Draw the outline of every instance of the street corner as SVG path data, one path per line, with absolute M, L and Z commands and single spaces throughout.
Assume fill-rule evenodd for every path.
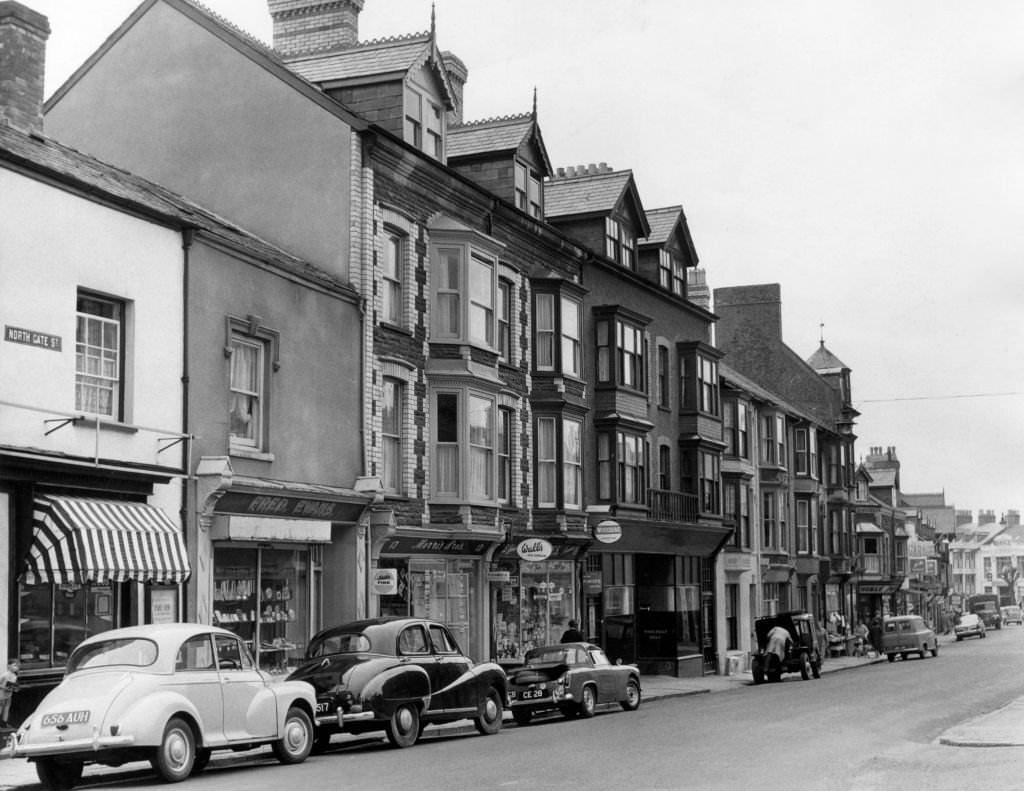
M 965 721 L 949 728 L 938 737 L 937 743 L 944 746 L 961 747 L 1024 747 L 1024 696 L 994 711 Z

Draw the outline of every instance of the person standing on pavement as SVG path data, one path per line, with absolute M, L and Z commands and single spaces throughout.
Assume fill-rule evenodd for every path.
M 869 626 L 869 635 L 872 648 L 877 653 L 881 653 L 881 640 L 883 627 L 881 613 L 879 610 L 875 610 L 874 615 L 871 620 Z
M 11 727 L 9 723 L 10 709 L 13 695 L 17 688 L 20 666 L 18 660 L 12 658 L 8 663 L 6 670 L 0 676 L 0 727 L 7 728 Z
M 568 622 L 568 629 L 561 635 L 560 643 L 580 642 L 584 642 L 584 637 L 578 628 L 578 623 L 575 619 Z

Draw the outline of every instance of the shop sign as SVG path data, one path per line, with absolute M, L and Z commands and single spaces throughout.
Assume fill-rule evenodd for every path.
M 56 351 L 62 351 L 62 336 L 49 334 L 21 328 L 5 325 L 4 340 L 10 342 Z
M 381 549 L 381 554 L 435 554 L 458 555 L 483 555 L 492 543 L 486 541 L 463 539 L 427 538 L 407 537 L 394 537 L 386 540 Z
M 552 544 L 545 539 L 535 538 L 521 540 L 517 546 L 517 555 L 522 559 L 528 561 L 540 561 L 545 560 L 551 556 L 553 549 Z
M 621 526 L 613 520 L 604 520 L 596 525 L 594 529 L 594 536 L 598 541 L 608 544 L 616 543 L 621 538 L 622 534 Z
M 394 595 L 397 591 L 397 569 L 391 568 L 385 569 L 378 569 L 373 572 L 372 583 L 372 589 L 375 594 L 380 595 Z
M 356 522 L 368 502 L 344 502 L 283 494 L 260 494 L 245 492 L 228 491 L 215 504 L 215 512 L 222 513 L 300 519 L 315 519 L 336 522 Z
M 602 593 L 603 585 L 603 579 L 601 571 L 584 571 L 582 583 L 584 592 L 591 595 Z
M 511 573 L 506 570 L 500 570 L 496 571 L 487 571 L 487 581 L 491 583 L 509 583 L 511 580 Z

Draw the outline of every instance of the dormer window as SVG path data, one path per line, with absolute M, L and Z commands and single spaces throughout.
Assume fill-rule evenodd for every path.
M 539 219 L 543 219 L 542 200 L 542 188 L 541 179 L 538 173 L 530 168 L 525 164 L 517 161 L 515 165 L 515 203 L 518 208 L 533 217 Z
M 404 134 L 405 141 L 416 148 L 439 160 L 443 158 L 444 112 L 439 104 L 412 86 L 406 86 L 405 97 L 405 111 Z
M 606 233 L 606 256 L 627 269 L 635 269 L 636 264 L 635 245 L 635 237 L 630 229 L 624 224 L 610 217 L 605 217 Z

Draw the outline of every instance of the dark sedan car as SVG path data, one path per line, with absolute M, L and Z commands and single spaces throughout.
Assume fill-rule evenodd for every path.
M 444 624 L 418 618 L 379 618 L 355 622 L 322 630 L 311 639 L 304 661 L 288 678 L 312 683 L 317 695 L 315 750 L 324 750 L 334 733 L 361 733 L 383 729 L 392 746 L 407 747 L 415 744 L 426 725 L 471 719 L 481 734 L 496 734 L 501 728 L 508 681 L 502 667 L 493 663 L 475 663 L 462 652 Z
M 535 713 L 550 711 L 560 711 L 566 716 L 592 717 L 598 703 L 619 703 L 626 712 L 636 710 L 642 702 L 639 671 L 635 665 L 612 664 L 602 649 L 593 644 L 583 642 L 562 644 L 535 648 L 526 654 L 524 666 L 511 672 L 509 676 L 509 701 L 514 720 L 521 725 L 529 723 Z

